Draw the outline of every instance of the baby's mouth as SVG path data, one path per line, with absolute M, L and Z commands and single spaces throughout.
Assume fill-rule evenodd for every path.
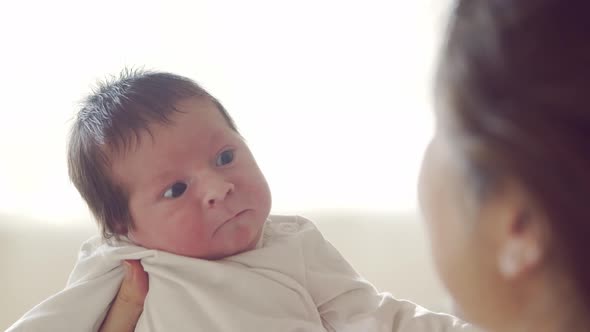
M 222 223 L 216 228 L 213 234 L 214 236 L 217 232 L 217 231 L 225 225 L 227 224 L 235 221 L 246 212 L 248 211 L 248 209 L 244 209 L 246 210 L 243 210 L 234 215 L 233 216 Z
M 238 218 L 246 212 L 248 210 L 243 210 L 239 212 L 229 219 L 224 222 L 223 224 L 224 224 L 235 221 Z

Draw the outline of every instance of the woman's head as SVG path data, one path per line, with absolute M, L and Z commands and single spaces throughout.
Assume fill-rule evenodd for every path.
M 431 231 L 435 259 L 443 280 L 468 318 L 489 326 L 496 324 L 496 318 L 529 314 L 542 308 L 525 307 L 530 299 L 577 292 L 579 298 L 571 297 L 572 302 L 588 307 L 590 303 L 590 266 L 586 262 L 586 253 L 590 247 L 590 206 L 586 201 L 590 196 L 590 38 L 590 1 L 531 0 L 465 0 L 458 2 L 452 14 L 447 37 L 442 50 L 436 84 L 437 132 L 426 154 L 421 180 L 421 200 L 425 218 Z M 550 294 L 539 294 L 537 290 L 549 287 L 548 282 L 553 282 Z

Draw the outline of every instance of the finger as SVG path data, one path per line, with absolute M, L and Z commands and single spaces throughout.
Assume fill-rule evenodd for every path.
M 114 300 L 100 329 L 99 332 L 133 332 L 143 310 L 143 306 L 148 289 L 148 278 L 147 274 L 143 269 L 139 261 L 125 261 L 124 264 L 126 272 L 118 293 Z
M 149 285 L 148 275 L 144 270 L 139 260 L 128 260 L 123 262 L 126 269 L 126 273 L 120 289 L 117 296 L 122 301 L 138 305 L 143 306 L 148 291 Z

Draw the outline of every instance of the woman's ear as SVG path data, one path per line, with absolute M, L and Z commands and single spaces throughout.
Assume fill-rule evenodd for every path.
M 503 188 L 501 195 L 496 196 L 495 209 L 499 209 L 496 215 L 496 254 L 496 264 L 499 274 L 507 280 L 516 280 L 541 266 L 547 253 L 549 235 L 547 218 L 544 212 L 534 202 L 531 196 L 520 186 L 513 183 Z
M 501 276 L 508 280 L 517 279 L 522 275 L 540 265 L 544 254 L 544 250 L 539 239 L 533 236 L 522 234 L 523 235 L 514 234 L 508 237 L 504 244 L 500 248 L 497 260 L 497 266 Z

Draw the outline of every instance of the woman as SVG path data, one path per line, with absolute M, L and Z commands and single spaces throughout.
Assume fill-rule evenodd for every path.
M 448 38 L 443 49 L 436 82 L 437 127 L 435 136 L 426 152 L 420 186 L 422 210 L 430 231 L 432 248 L 439 274 L 466 318 L 491 331 L 587 331 L 590 327 L 590 269 L 587 258 L 590 239 L 590 143 L 590 1 L 530 0 L 465 0 L 458 3 L 452 16 Z
M 437 131 L 425 155 L 420 184 L 420 199 L 424 217 L 428 225 L 435 262 L 441 277 L 466 319 L 493 331 L 585 331 L 590 325 L 590 266 L 586 258 L 590 240 L 590 205 L 586 201 L 590 194 L 590 9 L 590 2 L 579 0 L 464 0 L 457 2 L 451 17 L 447 39 L 442 50 L 436 83 L 436 105 Z M 129 271 L 135 271 L 138 278 L 125 280 L 103 327 L 103 331 L 130 331 L 138 318 L 147 288 L 147 278 L 136 262 Z

